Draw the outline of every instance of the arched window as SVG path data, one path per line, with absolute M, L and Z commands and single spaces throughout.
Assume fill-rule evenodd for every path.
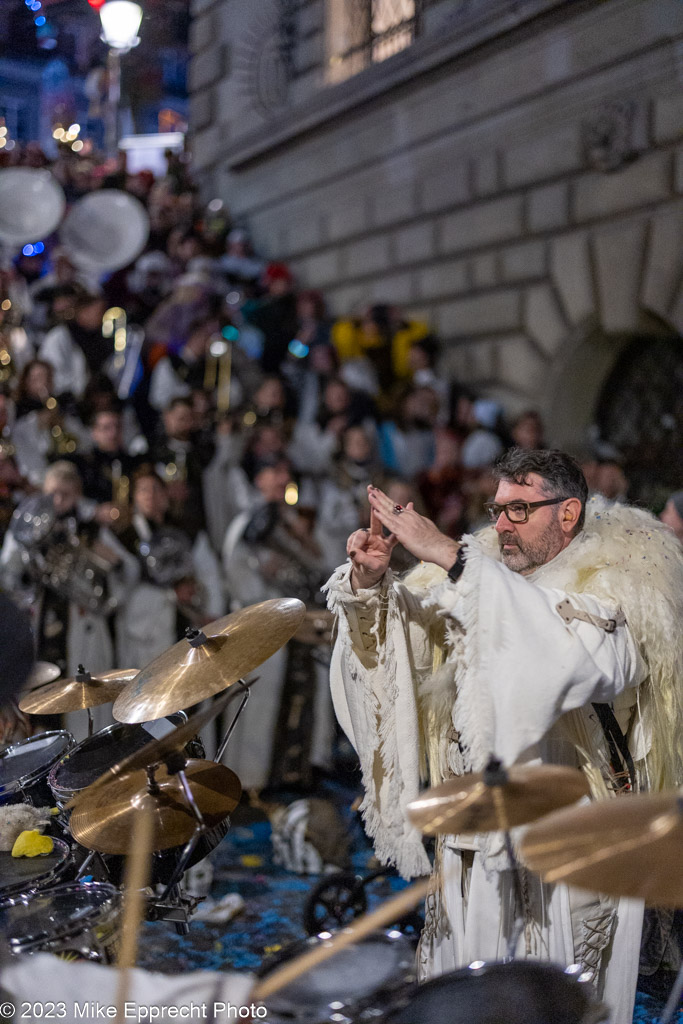
M 609 443 L 623 456 L 626 474 L 630 483 L 629 498 L 658 510 L 670 492 L 683 487 L 683 337 L 652 336 L 644 334 L 635 336 L 622 352 L 603 385 L 597 405 L 596 420 L 601 440 Z

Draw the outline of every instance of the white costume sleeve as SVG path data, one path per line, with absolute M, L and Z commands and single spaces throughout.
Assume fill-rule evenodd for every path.
M 646 669 L 624 619 L 611 632 L 595 622 L 574 620 L 567 625 L 556 608 L 568 596 L 573 606 L 595 619 L 620 621 L 617 608 L 608 608 L 589 595 L 567 594 L 561 590 L 541 587 L 483 554 L 475 544 L 469 544 L 464 573 L 456 585 L 446 581 L 430 598 L 443 613 L 463 629 L 464 654 L 456 666 L 457 700 L 453 719 L 474 771 L 482 769 L 491 753 L 511 765 L 539 742 L 560 715 L 593 702 L 608 702 L 646 677 Z
M 395 581 L 389 570 L 380 586 L 353 594 L 350 584 L 350 563 L 338 570 L 327 584 L 329 608 L 338 614 L 338 631 L 330 671 L 333 701 L 338 719 L 360 758 L 365 794 L 361 808 L 368 833 L 374 840 L 376 853 L 382 862 L 395 864 L 405 877 L 428 873 L 431 868 L 418 831 L 408 823 L 405 806 L 418 796 L 420 783 L 420 740 L 417 695 L 418 681 L 431 672 L 432 660 L 428 626 L 431 615 L 422 607 L 419 597 Z

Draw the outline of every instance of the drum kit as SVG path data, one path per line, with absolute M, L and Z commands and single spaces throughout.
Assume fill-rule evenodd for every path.
M 51 852 L 28 861 L 0 852 L 0 924 L 12 953 L 50 951 L 104 963 L 133 963 L 120 952 L 128 931 L 134 946 L 140 919 L 173 921 L 182 935 L 198 902 L 181 890 L 182 873 L 221 841 L 242 792 L 238 777 L 219 762 L 250 692 L 246 677 L 301 629 L 306 607 L 295 599 L 277 599 L 243 609 L 189 634 L 139 672 L 128 670 L 58 681 L 50 665 L 37 664 L 18 704 L 29 715 L 90 708 L 111 700 L 117 723 L 77 744 L 63 729 L 42 733 L 0 752 L 0 803 L 56 804 L 60 811 L 50 829 L 62 828 Z M 328 932 L 289 948 L 263 969 L 251 997 L 268 1004 L 269 1019 L 356 1024 L 373 1019 L 392 1024 L 439 1021 L 474 1024 L 555 1022 L 593 1024 L 608 1018 L 582 969 L 515 960 L 514 951 L 501 963 L 478 962 L 417 987 L 412 944 L 394 923 L 425 898 L 429 883 L 422 880 L 333 934 Z M 431 789 L 407 807 L 409 820 L 427 836 L 501 832 L 513 877 L 521 873 L 517 858 L 548 882 L 561 882 L 613 895 L 640 898 L 650 905 L 683 908 L 683 794 L 625 795 L 606 802 L 576 805 L 588 792 L 583 775 L 574 769 L 549 765 L 504 767 L 493 759 L 483 772 L 452 779 Z M 137 830 L 144 819 L 148 838 L 138 844 L 138 865 L 152 851 L 149 879 L 164 892 L 134 888 L 143 909 L 121 924 L 123 862 L 135 850 Z M 206 759 L 197 734 L 237 696 L 241 700 L 214 762 Z M 672 1020 L 683 983 L 679 977 L 661 1021 Z M 515 853 L 509 829 L 528 825 Z M 200 711 L 188 718 L 186 708 L 201 703 Z
M 183 935 L 198 901 L 182 889 L 184 871 L 204 857 L 223 839 L 242 792 L 238 777 L 220 761 L 254 681 L 244 679 L 290 638 L 301 625 L 306 606 L 296 599 L 274 599 L 236 612 L 188 633 L 186 637 L 141 671 L 126 669 L 93 676 L 82 668 L 74 679 L 54 679 L 58 671 L 47 663 L 37 663 L 19 698 L 19 708 L 28 715 L 50 715 L 93 708 L 113 701 L 115 724 L 93 734 L 77 744 L 65 729 L 42 732 L 0 751 L 0 807 L 15 804 L 57 808 L 46 827 L 53 839 L 51 852 L 27 859 L 12 857 L 8 850 L 0 852 L 0 927 L 12 952 L 55 951 L 108 964 L 114 960 L 120 926 L 123 869 L 144 807 L 150 822 L 150 851 L 143 911 L 148 920 L 170 920 Z M 237 697 L 242 697 L 214 761 L 207 760 L 198 733 Z M 201 702 L 200 710 L 189 718 L 184 710 Z

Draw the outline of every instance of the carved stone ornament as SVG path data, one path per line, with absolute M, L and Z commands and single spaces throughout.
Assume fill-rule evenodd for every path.
M 635 158 L 637 154 L 634 137 L 635 105 L 632 101 L 617 101 L 600 106 L 593 117 L 584 121 L 582 128 L 583 143 L 586 162 L 594 169 L 605 172 L 615 171 Z

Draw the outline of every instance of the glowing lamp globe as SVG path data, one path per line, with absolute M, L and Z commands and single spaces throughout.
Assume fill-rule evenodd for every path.
M 107 0 L 99 10 L 102 28 L 102 38 L 112 49 L 126 51 L 137 45 L 140 41 L 137 34 L 142 18 L 142 8 L 131 0 Z

